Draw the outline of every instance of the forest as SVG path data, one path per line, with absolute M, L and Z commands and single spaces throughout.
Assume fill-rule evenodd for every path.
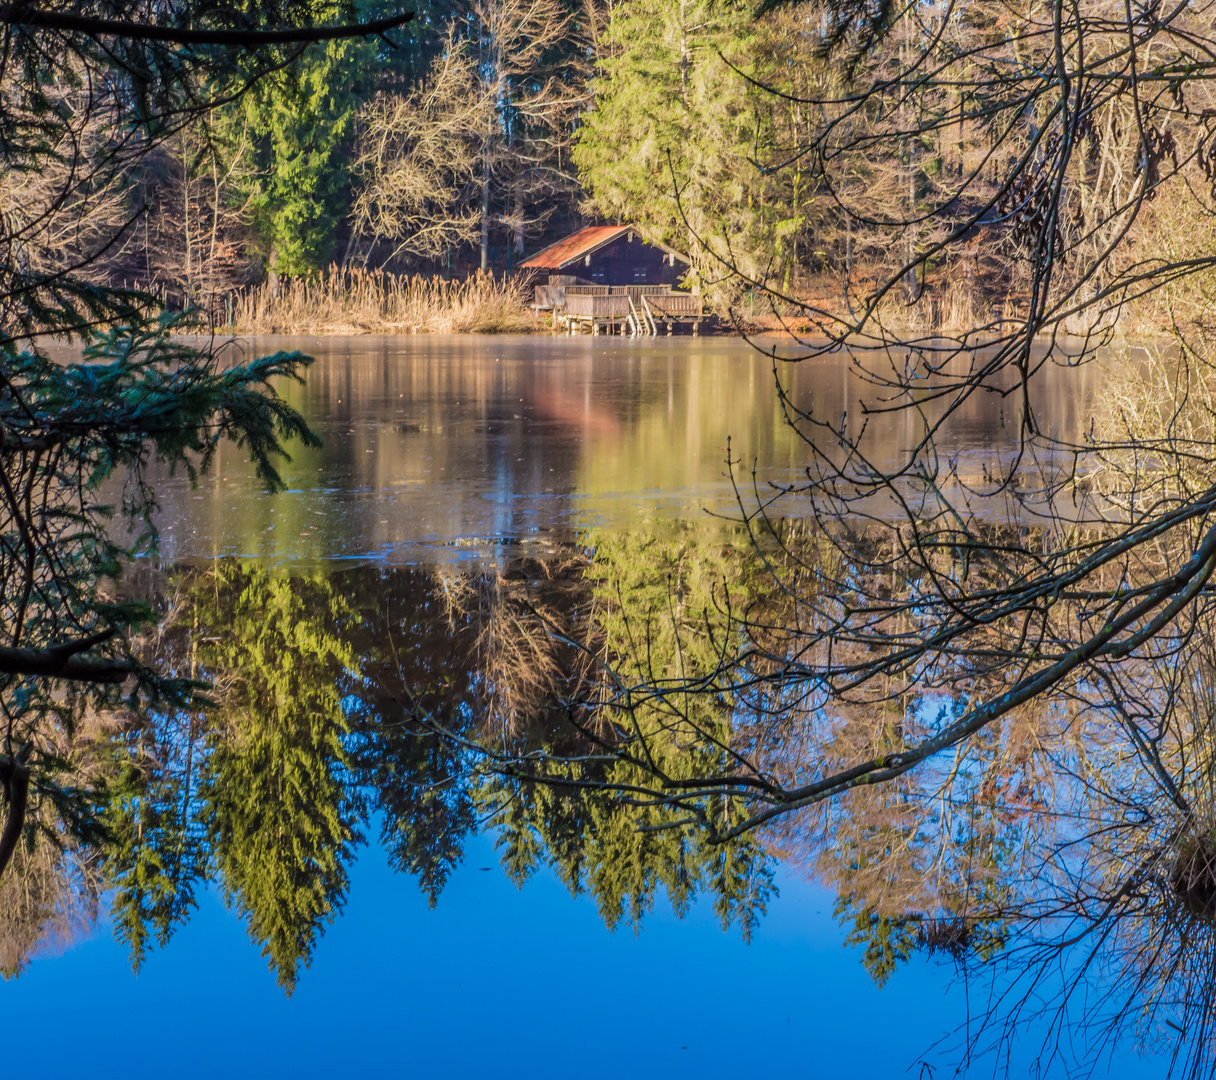
M 480 271 L 507 279 L 526 254 L 588 222 L 628 223 L 691 259 L 686 285 L 704 293 L 719 312 L 755 319 L 758 298 L 806 304 L 811 326 L 864 307 L 870 293 L 886 295 L 897 323 L 958 328 L 1024 312 L 1034 289 L 1032 244 L 1046 163 L 1061 150 L 1041 88 L 1003 77 L 1003 70 L 1035 70 L 1045 41 L 1032 6 L 921 4 L 863 48 L 849 43 L 851 15 L 836 28 L 807 6 L 780 4 L 758 15 L 748 3 L 713 0 L 478 0 L 470 5 L 422 6 L 396 37 L 319 41 L 241 94 L 197 110 L 171 135 L 119 164 L 110 160 L 109 117 L 79 109 L 72 156 L 21 180 L 21 212 L 36 222 L 55 206 L 55 222 L 30 240 L 29 254 L 48 266 L 86 256 L 90 279 L 233 317 L 229 296 L 244 287 L 342 270 L 463 279 Z M 1096 68 L 1068 154 L 1067 204 L 1057 214 L 1068 255 L 1054 271 L 1108 299 L 1101 305 L 1158 330 L 1170 322 L 1157 303 L 1136 302 L 1140 289 L 1105 291 L 1121 270 L 1108 248 L 1129 197 L 1145 204 L 1119 245 L 1126 252 L 1143 236 L 1166 236 L 1174 246 L 1200 242 L 1205 230 L 1180 230 L 1192 198 L 1211 184 L 1206 89 L 1202 80 L 1170 78 L 1149 106 L 1149 127 L 1136 121 L 1139 104 L 1121 93 L 1096 101 Z M 322 4 L 309 17 L 335 15 Z

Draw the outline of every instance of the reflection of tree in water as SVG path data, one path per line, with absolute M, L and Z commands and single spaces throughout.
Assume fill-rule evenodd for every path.
M 357 662 L 344 638 L 352 614 L 324 579 L 293 579 L 221 563 L 205 573 L 184 575 L 156 652 L 183 674 L 211 679 L 213 704 L 194 712 L 167 709 L 110 742 L 115 765 L 106 785 L 104 860 L 114 894 L 115 931 L 130 944 L 135 964 L 141 963 L 152 936 L 162 946 L 194 907 L 197 886 L 211 876 L 217 879 L 287 989 L 310 958 L 319 934 L 341 908 L 347 888 L 347 865 L 358 840 L 363 811 L 361 794 L 346 775 L 347 753 L 343 742 L 350 730 L 340 680 L 353 671 Z
M 224 708 L 207 726 L 211 749 L 200 778 L 199 815 L 209 832 L 211 863 L 229 897 L 247 918 L 251 937 L 261 943 L 284 986 L 293 986 L 299 965 L 308 963 L 321 928 L 332 920 L 344 902 L 348 883 L 347 865 L 358 841 L 363 809 L 359 791 L 346 776 L 347 755 L 342 741 L 350 729 L 339 677 L 355 671 L 357 660 L 345 638 L 344 623 L 353 615 L 326 580 L 289 580 L 260 573 L 221 570 L 196 593 L 202 624 L 215 629 L 204 659 L 224 681 Z
M 171 611 L 151 649 L 173 675 L 209 679 L 211 704 L 147 712 L 132 720 L 79 716 L 75 740 L 63 739 L 64 767 L 99 810 L 104 840 L 41 812 L 42 837 L 18 851 L 19 872 L 1 881 L 6 972 L 86 925 L 103 888 L 113 889 L 113 923 L 138 962 L 189 916 L 199 884 L 216 879 L 289 989 L 347 896 L 349 860 L 370 828 L 390 860 L 435 903 L 475 829 L 490 827 L 515 881 L 549 866 L 571 890 L 593 894 L 608 925 L 641 922 L 662 892 L 681 913 L 698 893 L 711 897 L 721 920 L 749 932 L 763 913 L 778 858 L 832 885 L 838 914 L 869 972 L 881 982 L 918 950 L 941 956 L 993 989 L 968 1031 L 967 1053 L 1005 1048 L 1032 1017 L 1094 1054 L 1115 1037 L 1168 1035 L 1189 1068 L 1210 1061 L 1211 973 L 1216 957 L 1215 649 L 1207 615 L 1179 624 L 1133 662 L 1087 670 L 1047 703 L 1027 703 L 890 784 L 864 784 L 721 844 L 712 841 L 748 810 L 722 776 L 789 784 L 806 761 L 838 764 L 902 748 L 1003 684 L 1000 668 L 978 666 L 967 681 L 955 671 L 928 688 L 894 676 L 831 708 L 814 685 L 780 682 L 793 601 L 745 544 L 675 526 L 632 535 L 598 534 L 553 560 L 515 559 L 491 571 L 360 568 L 320 577 L 290 577 L 231 563 L 180 572 L 152 590 Z M 861 536 L 852 548 L 791 526 L 764 558 L 798 558 L 801 599 L 867 572 L 881 552 Z
M 591 679 L 593 653 L 605 647 L 607 619 L 587 555 L 574 550 L 548 563 L 525 559 L 488 573 L 385 573 L 383 609 L 390 633 L 378 635 L 368 648 L 392 653 L 388 670 L 368 683 L 397 693 L 368 710 L 377 720 L 364 729 L 368 769 L 382 818 L 382 839 L 398 867 L 417 874 L 432 903 L 460 855 L 462 839 L 480 818 L 496 832 L 507 870 L 520 884 L 540 866 L 549 864 L 572 891 L 592 891 L 608 924 L 641 920 L 661 887 L 681 911 L 699 888 L 715 893 L 724 923 L 733 919 L 749 930 L 767 894 L 769 874 L 753 841 L 711 847 L 693 829 L 650 829 L 630 800 L 611 790 L 596 791 L 604 767 L 594 762 L 578 768 L 578 786 L 539 784 L 483 766 L 477 747 L 510 747 L 513 753 L 543 747 L 575 755 L 596 748 L 571 725 L 600 692 Z M 420 584 L 416 597 L 398 597 L 391 584 Z M 668 825 L 670 816 L 659 811 L 648 824 Z
M 44 954 L 68 947 L 77 936 L 88 931 L 98 917 L 101 886 L 95 857 L 87 853 L 82 856 L 51 843 L 44 842 L 14 855 L 13 871 L 0 880 L 0 973 L 8 979 L 24 971 L 34 954 Z
M 749 929 L 762 909 L 771 873 L 755 842 L 708 846 L 694 829 L 645 831 L 631 802 L 609 790 L 556 789 L 484 768 L 474 746 L 547 747 L 569 753 L 592 746 L 567 723 L 598 692 L 591 681 L 592 647 L 604 648 L 604 617 L 585 551 L 573 548 L 557 560 L 518 559 L 491 572 L 358 569 L 322 577 L 291 577 L 233 563 L 183 570 L 149 586 L 152 599 L 168 613 L 147 650 L 170 674 L 211 684 L 191 708 L 165 706 L 76 725 L 74 739 L 64 739 L 65 767 L 79 786 L 63 806 L 76 831 L 65 840 L 53 806 L 29 817 L 45 834 L 23 844 L 1 894 L 7 938 L 5 970 L 18 971 L 31 953 L 87 926 L 101 889 L 110 889 L 114 932 L 129 945 L 136 966 L 190 917 L 201 884 L 215 879 L 289 990 L 346 898 L 349 862 L 366 829 L 375 828 L 393 867 L 415 877 L 433 905 L 461 857 L 467 836 L 488 822 L 498 838 L 508 872 L 521 883 L 540 866 L 551 865 L 572 891 L 591 891 L 609 923 L 641 920 L 662 888 L 681 911 L 699 889 L 716 895 L 722 918 Z M 670 814 L 641 812 L 654 824 L 668 826 Z M 583 779 L 605 770 L 592 762 Z
M 1125 1041 L 1158 1051 L 1164 1043 L 1182 1075 L 1212 1074 L 1216 946 L 1216 781 L 1212 719 L 1216 712 L 1216 652 L 1209 618 L 1159 641 L 1153 655 L 1122 667 L 1119 687 L 1083 681 L 1060 699 L 1019 709 L 957 749 L 950 758 L 891 784 L 856 787 L 826 811 L 783 818 L 765 833 L 770 850 L 836 888 L 837 913 L 870 972 L 880 983 L 916 952 L 936 953 L 972 983 L 969 1023 L 958 1031 L 961 1060 L 1015 1061 L 1029 1049 L 1043 1067 L 1093 1064 Z M 918 709 L 959 709 L 958 702 L 918 702 Z
M 1092 1062 L 1125 1038 L 1156 1048 L 1164 1039 L 1184 1072 L 1210 1072 L 1216 927 L 1216 814 L 1212 763 L 1215 667 L 1209 602 L 1204 598 L 1128 650 L 1098 653 L 1056 679 L 1051 697 L 1020 702 L 926 756 L 919 769 L 838 786 L 833 800 L 807 799 L 800 810 L 755 819 L 802 784 L 846 773 L 858 762 L 892 760 L 927 743 L 985 701 L 999 700 L 1029 667 L 1066 653 L 1102 598 L 1124 588 L 1134 604 L 1138 581 L 1157 580 L 1184 561 L 1187 541 L 1173 538 L 1085 575 L 1084 587 L 1052 597 L 1033 633 L 1041 651 L 1013 669 L 1006 628 L 981 621 L 933 655 L 915 654 L 913 664 L 875 664 L 885 633 L 894 647 L 920 635 L 926 568 L 902 569 L 899 550 L 868 532 L 831 534 L 785 527 L 756 550 L 779 572 L 762 574 L 754 557 L 711 546 L 689 551 L 652 537 L 601 537 L 588 572 L 598 609 L 599 696 L 569 716 L 587 740 L 575 750 L 549 745 L 542 754 L 481 747 L 503 779 L 542 792 L 521 807 L 548 822 L 541 834 L 566 837 L 568 874 L 612 832 L 579 818 L 558 830 L 549 808 L 569 798 L 583 814 L 597 800 L 629 812 L 629 839 L 598 865 L 630 875 L 630 851 L 643 851 L 646 866 L 678 867 L 680 848 L 653 841 L 665 832 L 681 843 L 730 838 L 735 823 L 750 815 L 758 851 L 800 862 L 838 891 L 838 913 L 872 974 L 881 981 L 917 950 L 944 956 L 989 990 L 987 1004 L 963 1031 L 967 1060 L 986 1052 L 1004 1055 L 1033 1020 L 1041 1065 Z M 832 606 L 863 594 L 875 614 L 864 632 L 831 634 Z M 746 911 L 755 869 L 744 856 L 735 886 L 714 878 L 720 909 Z M 1004 562 L 1000 575 L 1031 577 L 1000 529 L 986 526 L 985 542 Z M 933 557 L 953 575 L 974 552 L 947 550 Z M 824 688 L 825 655 L 844 686 Z M 1037 541 L 1048 554 L 1060 540 L 1044 529 Z M 662 882 L 680 902 L 678 874 Z M 622 912 L 600 904 L 610 922 Z
M 1031 886 L 1020 889 L 1013 912 L 1024 926 L 1004 964 L 1012 993 L 1026 995 L 1032 986 L 1060 1028 L 1074 1027 L 1089 1035 L 1091 1053 L 1124 1034 L 1145 1045 L 1167 1043 L 1179 1069 L 1189 1075 L 1209 1075 L 1216 1064 L 1212 1039 L 1216 1008 L 1212 975 L 1216 961 L 1216 814 L 1212 719 L 1216 709 L 1216 657 L 1210 613 L 1153 646 L 1146 656 L 1083 701 L 1070 703 L 1069 718 L 1077 733 L 1071 754 L 1054 754 L 1052 780 L 1056 820 L 1027 865 L 1035 872 Z M 1006 1010 L 991 1017 L 1000 1038 L 1011 1039 L 1019 1011 Z

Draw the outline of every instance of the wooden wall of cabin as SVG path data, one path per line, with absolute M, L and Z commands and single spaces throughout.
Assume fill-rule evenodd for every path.
M 590 256 L 590 263 L 564 269 L 566 273 L 573 272 L 595 284 L 616 285 L 677 285 L 687 270 L 687 266 L 677 259 L 673 267 L 666 253 L 644 242 L 636 234 L 631 241 L 628 235 L 619 238 Z

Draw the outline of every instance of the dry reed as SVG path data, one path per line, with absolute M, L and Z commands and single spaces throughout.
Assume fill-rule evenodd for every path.
M 519 278 L 503 279 L 479 273 L 462 281 L 448 281 L 438 277 L 406 276 L 379 272 L 331 268 L 329 272 L 290 279 L 275 289 L 269 282 L 234 293 L 226 313 L 230 331 L 251 334 L 326 334 L 523 333 L 540 329 L 540 321 L 528 305 L 532 287 Z

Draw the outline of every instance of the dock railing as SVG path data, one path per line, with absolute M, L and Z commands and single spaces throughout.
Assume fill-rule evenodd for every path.
M 673 291 L 669 285 L 629 285 L 617 286 L 610 286 L 611 295 L 629 295 L 635 302 L 643 296 L 651 296 L 669 293 Z
M 701 296 L 689 293 L 675 292 L 664 286 L 536 286 L 536 307 L 553 310 L 554 325 L 573 333 L 589 330 L 594 334 L 605 332 L 611 334 L 627 332 L 631 335 L 656 335 L 664 323 L 667 334 L 671 334 L 675 325 L 684 324 L 696 335 L 705 316 Z
M 655 319 L 671 318 L 680 319 L 699 318 L 702 314 L 701 296 L 693 294 L 668 292 L 646 296 L 646 301 Z
M 630 297 L 626 295 L 568 295 L 566 299 L 566 313 L 571 316 L 592 319 L 623 319 L 630 314 Z
M 533 306 L 535 310 L 560 312 L 566 308 L 567 296 L 607 296 L 611 287 L 606 285 L 599 286 L 593 285 L 535 285 L 534 290 L 534 299 Z

